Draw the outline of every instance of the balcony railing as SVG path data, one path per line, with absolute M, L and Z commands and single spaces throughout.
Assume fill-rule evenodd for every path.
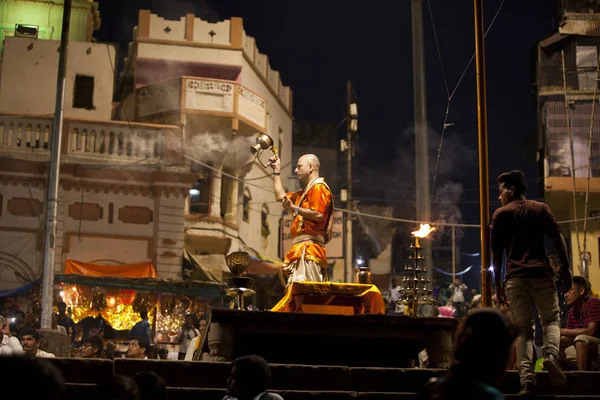
M 538 85 L 539 94 L 550 91 L 560 92 L 564 91 L 565 83 L 568 92 L 577 91 L 587 91 L 591 92 L 600 87 L 596 79 L 597 75 L 597 69 L 595 66 L 585 67 L 566 67 L 564 77 L 561 65 L 551 65 L 547 66 L 543 66 L 539 68 Z
M 147 160 L 150 163 L 164 160 L 165 155 L 177 153 L 181 150 L 181 135 L 178 127 L 135 123 L 129 123 L 118 121 L 100 121 L 65 119 L 63 126 L 62 155 L 69 159 L 73 158 L 79 161 L 109 161 L 123 164 Z M 50 158 L 52 117 L 46 116 L 0 116 L 0 152 L 7 157 L 35 160 L 46 160 Z
M 546 101 L 544 112 L 545 116 L 545 161 L 546 177 L 565 177 L 588 178 L 588 167 L 591 163 L 591 177 L 600 178 L 600 105 L 596 102 L 594 111 L 593 128 L 593 139 L 591 145 L 591 154 L 589 141 L 590 133 L 590 127 L 592 120 L 592 102 L 588 101 L 573 102 L 568 106 L 569 114 L 570 130 L 567 124 L 567 110 L 563 101 Z
M 200 78 L 183 77 L 139 88 L 124 101 L 118 113 L 119 119 L 127 119 L 126 114 L 128 118 L 136 121 L 170 123 L 180 120 L 181 114 L 187 112 L 226 117 L 237 118 L 242 122 L 252 126 L 256 130 L 266 133 L 267 109 L 266 99 L 234 81 L 230 81 Z

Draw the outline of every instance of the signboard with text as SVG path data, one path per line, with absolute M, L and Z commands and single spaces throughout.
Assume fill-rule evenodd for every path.
M 344 254 L 343 241 L 343 213 L 339 211 L 334 213 L 333 232 L 333 237 L 330 242 L 326 245 L 327 255 L 327 259 L 343 258 Z M 290 214 L 285 214 L 282 219 L 282 224 L 280 245 L 280 252 L 281 258 L 283 258 L 292 245 L 292 240 L 290 232 L 290 228 L 292 221 Z

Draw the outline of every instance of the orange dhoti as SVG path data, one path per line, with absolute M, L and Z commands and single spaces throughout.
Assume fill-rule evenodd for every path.
M 328 267 L 325 247 L 328 223 L 333 211 L 333 205 L 331 191 L 320 177 L 307 186 L 308 190 L 306 194 L 302 191 L 295 192 L 286 194 L 296 206 L 317 211 L 323 215 L 323 219 L 318 222 L 308 220 L 299 215 L 295 216 L 290 229 L 294 244 L 284 257 L 284 272 L 289 275 L 287 281 L 288 286 L 293 282 L 328 282 Z

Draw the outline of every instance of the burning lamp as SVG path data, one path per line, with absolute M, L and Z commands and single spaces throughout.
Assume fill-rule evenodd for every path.
M 226 264 L 231 272 L 234 276 L 227 279 L 227 285 L 226 294 L 232 298 L 230 304 L 230 309 L 244 310 L 244 298 L 254 295 L 255 291 L 253 289 L 254 283 L 254 279 L 242 276 L 246 271 L 250 262 L 250 257 L 247 252 L 237 251 L 226 256 Z
M 266 168 L 270 165 L 265 165 L 259 158 L 260 153 L 264 150 L 269 150 L 275 155 L 277 155 L 277 149 L 274 145 L 274 141 L 270 136 L 265 133 L 260 133 L 256 139 L 256 144 L 250 147 L 251 152 L 255 155 L 255 157 L 264 168 Z
M 422 275 L 427 272 L 426 267 L 420 265 L 425 259 L 422 254 L 422 249 L 419 243 L 419 238 L 425 238 L 436 229 L 428 224 L 421 224 L 419 230 L 411 232 L 415 239 L 415 244 L 411 246 L 413 253 L 410 257 L 413 265 L 406 265 L 404 270 L 409 273 L 403 277 L 402 286 L 400 290 L 401 297 L 396 303 L 404 305 L 407 309 L 407 314 L 411 316 L 417 316 L 417 307 L 420 302 L 425 304 L 429 303 L 433 304 L 435 301 L 431 296 L 432 292 L 428 287 L 429 280 Z

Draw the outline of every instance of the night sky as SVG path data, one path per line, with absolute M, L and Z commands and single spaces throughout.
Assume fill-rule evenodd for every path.
M 374 204 L 400 204 L 411 201 L 414 184 L 414 172 L 402 167 L 412 163 L 413 145 L 410 133 L 413 117 L 411 22 L 411 2 L 407 0 L 262 0 L 209 0 L 190 1 L 168 0 L 99 0 L 102 25 L 95 35 L 100 42 L 119 42 L 121 60 L 125 55 L 140 8 L 149 9 L 160 16 L 175 19 L 188 13 L 214 20 L 243 17 L 246 33 L 255 37 L 260 51 L 267 54 L 272 67 L 280 72 L 284 84 L 290 86 L 294 93 L 294 115 L 297 120 L 340 122 L 344 114 L 346 79 L 353 82 L 358 99 L 359 115 L 359 151 L 355 161 L 356 175 L 363 183 L 358 185 L 356 196 Z M 534 93 L 534 50 L 538 42 L 556 31 L 555 2 L 550 0 L 486 0 L 484 10 L 486 28 L 502 2 L 502 8 L 485 42 L 488 104 L 489 158 L 491 213 L 498 205 L 495 177 L 504 170 L 521 169 L 528 175 L 530 198 L 540 199 L 536 158 L 536 115 Z M 435 188 L 448 183 L 462 183 L 458 205 L 465 223 L 479 223 L 475 68 L 472 64 L 453 98 L 448 121 L 453 124 L 446 132 L 441 158 L 442 169 Z M 429 0 L 447 81 L 451 92 L 474 51 L 473 0 Z M 448 97 L 437 51 L 427 0 L 424 0 L 424 20 L 428 118 L 432 129 L 430 146 L 435 157 Z M 465 229 L 461 250 L 468 253 L 479 252 L 479 229 Z M 473 263 L 473 259 L 465 258 L 463 264 Z

